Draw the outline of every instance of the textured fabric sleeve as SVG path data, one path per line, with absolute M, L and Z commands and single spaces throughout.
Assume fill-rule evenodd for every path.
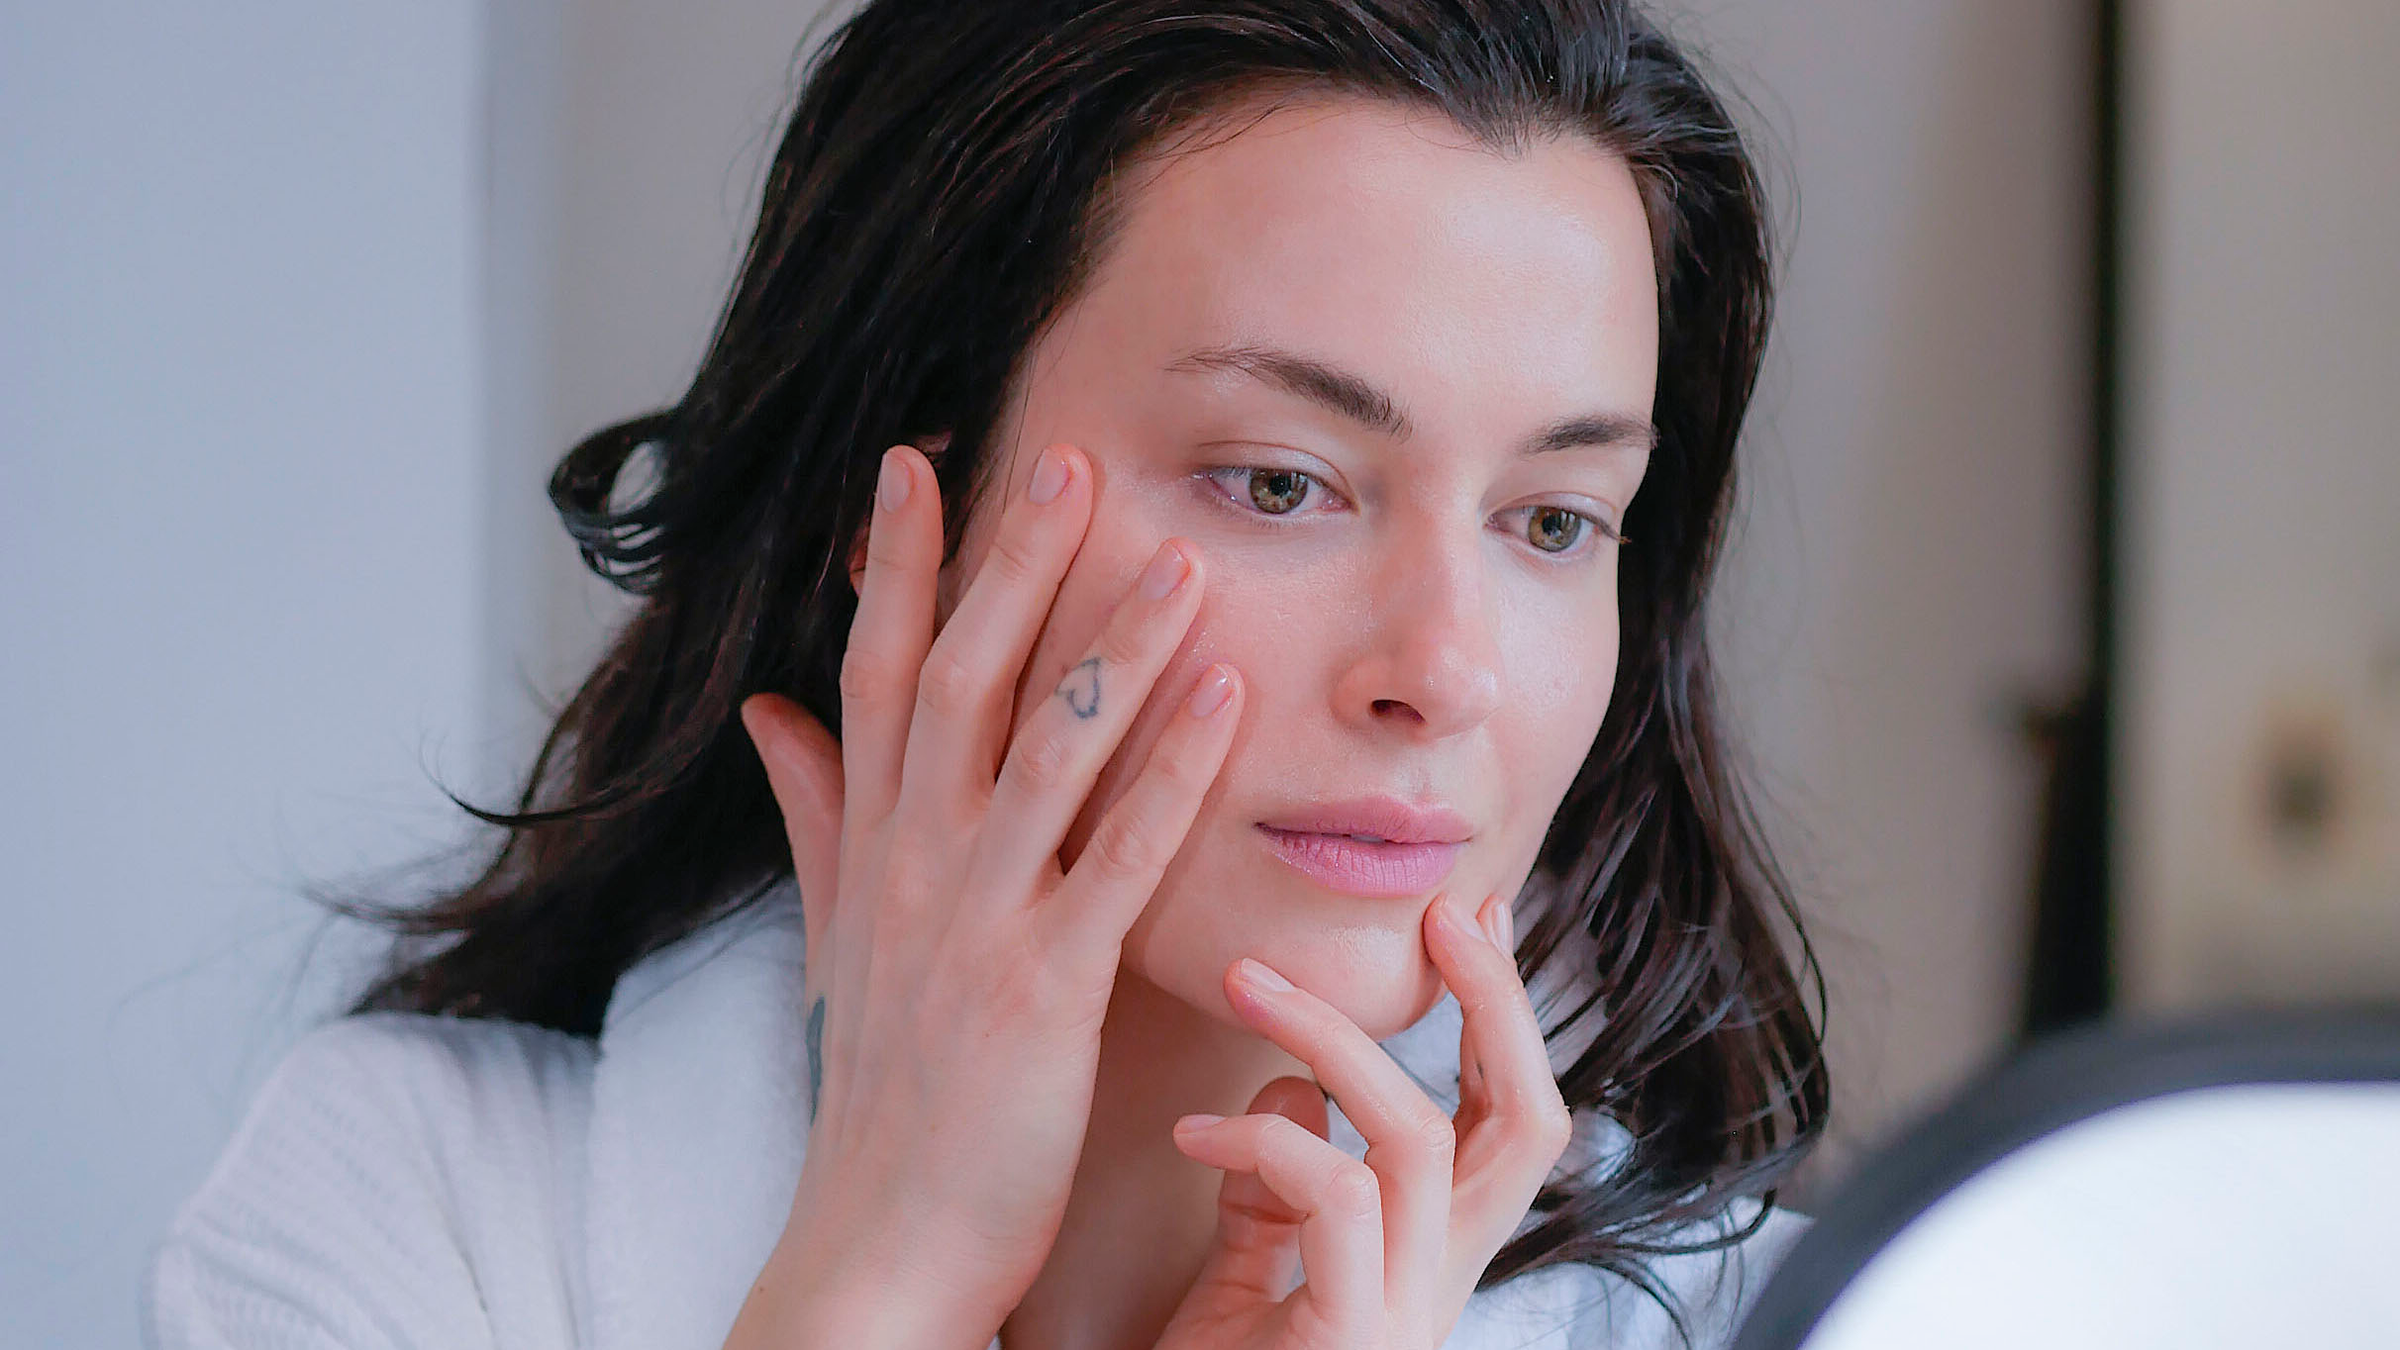
M 157 1350 L 560 1350 L 575 1343 L 576 1269 L 577 1196 L 589 1099 L 590 1046 L 571 1037 L 528 1027 L 400 1014 L 343 1018 L 306 1035 L 273 1071 L 205 1183 L 181 1210 L 151 1261 L 143 1299 L 146 1340 Z
M 1648 1271 L 1682 1313 L 1689 1342 L 1677 1335 L 1674 1324 L 1657 1301 L 1623 1281 L 1610 1280 L 1595 1296 L 1579 1300 L 1568 1343 L 1576 1350 L 1687 1350 L 1721 1350 L 1730 1345 L 1747 1313 L 1784 1254 L 1810 1223 L 1795 1211 L 1777 1207 L 1749 1237 L 1721 1250 L 1654 1258 Z M 1755 1217 L 1760 1202 L 1745 1199 L 1713 1223 L 1696 1227 L 1685 1235 L 1693 1241 L 1737 1229 Z

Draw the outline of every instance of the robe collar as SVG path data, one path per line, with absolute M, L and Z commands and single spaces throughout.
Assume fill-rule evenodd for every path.
M 642 960 L 620 980 L 605 1015 L 594 1077 L 585 1224 L 588 1343 L 598 1350 L 720 1350 L 748 1291 L 783 1230 L 802 1167 L 809 1109 L 801 997 L 805 936 L 797 890 L 788 881 L 755 903 Z M 1382 1043 L 1447 1110 L 1455 1106 L 1460 1011 L 1447 994 L 1424 1019 Z M 1499 1295 L 1529 1284 L 1554 1285 L 1547 1270 L 1476 1296 L 1447 1345 L 1452 1349 L 1525 1342 L 1522 1333 L 1493 1340 Z M 1329 1102 L 1330 1138 L 1353 1157 L 1364 1157 L 1365 1143 Z

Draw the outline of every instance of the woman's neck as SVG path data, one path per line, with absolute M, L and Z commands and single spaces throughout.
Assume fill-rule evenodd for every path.
M 1043 1270 L 1001 1331 L 1005 1350 L 1150 1350 L 1198 1273 L 1214 1240 L 1217 1195 L 1224 1175 L 1182 1156 L 1171 1139 L 1174 1120 L 1191 1112 L 1239 1115 L 1264 1084 L 1286 1074 L 1308 1075 L 1305 1065 L 1251 1033 L 1212 1019 L 1128 970 L 1117 979 L 1103 1031 L 1090 1124 L 1061 1227 Z

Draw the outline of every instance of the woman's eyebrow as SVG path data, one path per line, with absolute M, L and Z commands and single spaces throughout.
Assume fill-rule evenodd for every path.
M 1324 360 L 1281 349 L 1245 344 L 1199 348 L 1169 361 L 1164 369 L 1176 373 L 1235 372 L 1265 382 L 1396 440 L 1407 440 L 1413 433 L 1412 425 L 1391 396 L 1361 376 Z M 1520 453 L 1532 455 L 1573 448 L 1622 448 L 1650 452 L 1656 445 L 1657 431 L 1647 417 L 1628 413 L 1604 412 L 1562 418 L 1525 441 Z
M 1398 441 L 1410 438 L 1414 428 L 1392 398 L 1363 377 L 1319 359 L 1279 349 L 1249 345 L 1204 347 L 1170 361 L 1165 368 L 1170 372 L 1195 373 L 1229 370 L 1266 382 Z

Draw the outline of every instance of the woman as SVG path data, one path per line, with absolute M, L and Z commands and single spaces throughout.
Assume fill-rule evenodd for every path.
M 168 1345 L 1231 1347 L 1625 1345 L 1720 1339 L 1792 1227 L 1768 1189 L 1824 1127 L 1825 1079 L 1783 928 L 1792 908 L 1743 811 L 1713 725 L 1701 601 L 1729 501 L 1731 454 L 1764 339 L 1770 284 L 1758 181 L 1721 104 L 1647 19 L 1609 0 L 1105 0 L 1101 3 L 876 0 L 819 54 L 773 167 L 749 256 L 703 369 L 674 408 L 595 435 L 561 463 L 552 492 L 591 563 L 647 599 L 553 729 L 487 871 L 465 891 L 390 918 L 413 937 L 357 1009 L 295 1050 L 160 1253 L 149 1293 L 154 1336 Z

